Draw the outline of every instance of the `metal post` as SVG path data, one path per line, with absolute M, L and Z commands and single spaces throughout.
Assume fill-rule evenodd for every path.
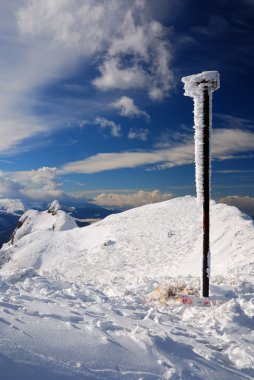
M 209 240 L 210 220 L 210 211 L 209 207 L 210 201 L 210 143 L 209 139 L 210 123 L 210 107 L 209 90 L 207 86 L 203 88 L 203 251 L 202 274 L 202 279 L 203 283 L 202 290 L 202 297 L 209 297 L 209 254 L 210 244 Z
M 213 92 L 218 89 L 220 85 L 219 74 L 217 71 L 208 71 L 197 74 L 181 78 L 185 86 L 185 95 L 193 97 L 194 99 L 195 140 L 196 183 L 197 187 L 197 197 L 199 201 L 203 203 L 203 247 L 202 268 L 201 283 L 202 281 L 201 293 L 202 297 L 209 297 L 210 253 L 209 231 L 210 229 L 210 211 L 209 207 L 210 203 L 210 140 L 211 121 L 210 119 L 211 111 L 210 109 L 211 105 L 211 97 Z M 202 108 L 203 116 L 200 112 Z

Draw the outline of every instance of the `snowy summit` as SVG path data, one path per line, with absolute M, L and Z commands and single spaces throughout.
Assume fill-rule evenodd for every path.
M 111 216 L 91 226 L 78 228 L 69 219 L 66 225 L 66 217 L 61 210 L 57 210 L 57 215 L 47 212 L 28 212 L 26 220 L 16 232 L 15 241 L 5 244 L 0 252 L 2 265 L 0 286 L 2 319 L 3 323 L 0 342 L 2 357 L 1 371 L 6 379 L 95 379 L 217 379 L 249 379 L 254 376 L 253 367 L 253 316 L 254 230 L 253 221 L 236 208 L 211 202 L 211 250 L 212 264 L 211 293 L 226 300 L 223 304 L 206 307 L 182 305 L 173 300 L 150 296 L 168 286 L 193 289 L 199 289 L 200 254 L 202 237 L 200 205 L 195 198 L 188 196 L 152 205 L 148 205 Z

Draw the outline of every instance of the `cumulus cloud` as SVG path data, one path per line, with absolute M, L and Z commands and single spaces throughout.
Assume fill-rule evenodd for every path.
M 193 138 L 184 140 L 183 144 L 180 143 L 171 145 L 169 144 L 167 148 L 160 149 L 156 149 L 149 151 L 132 151 L 113 153 L 100 153 L 82 160 L 68 163 L 61 168 L 60 172 L 64 174 L 73 173 L 94 173 L 108 170 L 124 168 L 133 168 L 146 165 L 154 165 L 153 169 L 164 169 L 192 163 L 194 158 L 194 153 Z M 254 133 L 249 131 L 245 131 L 237 129 L 218 129 L 213 132 L 212 158 L 222 160 L 231 159 L 251 150 L 254 148 Z
M 93 203 L 102 206 L 108 206 L 108 207 L 112 206 L 122 208 L 138 207 L 146 204 L 155 203 L 171 199 L 173 198 L 172 194 L 163 193 L 158 190 L 154 190 L 149 192 L 147 191 L 139 191 L 135 193 L 127 194 L 108 193 L 104 193 L 100 194 L 94 198 Z
M 33 201 L 42 201 L 49 202 L 58 199 L 61 201 L 66 201 L 74 203 L 79 203 L 86 202 L 90 199 L 83 193 L 82 194 L 68 193 L 61 188 L 62 184 L 58 182 L 58 173 L 56 168 L 43 167 L 36 170 L 5 173 L 0 172 L 0 198 L 12 198 Z
M 57 180 L 57 169 L 55 168 L 43 167 L 36 170 L 26 171 L 13 172 L 7 174 L 11 181 L 19 186 L 19 191 L 18 198 L 23 198 L 33 200 L 42 200 L 49 201 L 57 198 L 62 199 L 67 196 L 65 192 L 60 188 L 61 184 Z M 11 192 L 7 192 L 5 196 L 12 198 Z
M 147 89 L 149 97 L 153 100 L 160 100 L 164 98 L 172 88 L 174 82 L 172 70 L 170 69 L 171 55 L 168 39 L 168 31 L 158 22 L 150 19 L 146 17 L 145 9 L 147 3 L 144 1 L 135 1 L 132 6 L 125 13 L 121 23 L 118 27 L 118 31 L 117 36 L 113 39 L 106 58 L 100 67 L 101 76 L 95 79 L 94 83 L 96 87 L 102 90 L 119 89 L 143 88 Z M 124 54 L 131 57 L 131 67 L 123 58 Z M 145 70 L 144 66 L 148 67 Z
M 236 195 L 234 196 L 229 196 L 223 197 L 219 199 L 219 202 L 224 203 L 228 205 L 237 207 L 239 209 L 243 212 L 253 217 L 254 219 L 254 197 L 248 197 L 250 196 L 243 197 Z
M 120 111 L 120 115 L 128 117 L 138 116 L 142 116 L 146 118 L 147 122 L 148 121 L 150 120 L 150 116 L 144 111 L 143 111 L 136 106 L 132 98 L 126 96 L 122 96 L 121 98 L 111 104 L 112 107 L 117 109 Z
M 103 130 L 109 129 L 110 131 L 111 136 L 116 137 L 120 137 L 121 135 L 121 126 L 112 121 L 102 117 L 96 117 L 94 121 L 94 124 L 97 125 Z
M 24 187 L 25 187 L 48 190 L 56 190 L 59 186 L 56 179 L 57 173 L 57 169 L 53 167 L 54 168 L 47 167 L 43 167 L 36 170 L 26 171 L 21 171 L 17 172 L 9 173 L 9 177 L 19 183 Z
M 144 141 L 146 141 L 149 133 L 149 130 L 145 128 L 141 128 L 137 129 L 131 128 L 128 134 L 128 138 L 132 140 L 134 139 Z

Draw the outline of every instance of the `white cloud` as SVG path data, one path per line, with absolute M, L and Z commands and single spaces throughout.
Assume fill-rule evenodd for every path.
M 243 212 L 247 214 L 248 214 L 254 218 L 254 197 L 248 197 L 250 196 L 243 197 L 236 195 L 234 196 L 230 196 L 224 197 L 219 199 L 219 202 L 224 203 L 231 206 L 234 206 L 238 208 Z
M 83 194 L 68 193 L 60 188 L 62 184 L 58 182 L 57 174 L 57 169 L 55 168 L 44 167 L 36 170 L 5 173 L 0 172 L 0 198 L 13 198 L 34 201 L 44 201 L 48 202 L 58 198 L 61 201 L 66 201 L 80 203 L 88 201 L 87 195 Z
M 131 128 L 129 132 L 128 137 L 130 139 L 134 139 L 144 141 L 146 141 L 149 133 L 149 130 L 144 128 L 141 128 L 137 129 Z
M 5 176 L 0 175 L 0 198 L 11 198 L 15 199 L 20 198 L 22 186 L 18 183 L 8 178 L 3 177 Z
M 43 167 L 36 170 L 26 171 L 20 171 L 7 174 L 13 180 L 14 180 L 20 184 L 25 188 L 33 189 L 38 190 L 54 190 L 58 189 L 59 185 L 56 180 L 57 172 L 57 168 Z
M 227 156 L 227 155 L 236 154 L 248 151 L 253 150 L 254 146 L 254 133 L 250 131 L 238 129 L 228 129 L 215 129 L 213 133 L 212 144 L 212 150 L 213 156 L 219 158 L 223 158 Z
M 216 170 L 217 173 L 230 174 L 242 173 L 243 174 L 250 173 L 254 173 L 254 170 L 240 170 L 234 169 L 230 170 L 229 169 L 225 170 Z
M 6 173 L 7 179 L 2 176 L 0 177 L 1 183 L 0 189 L 2 196 L 8 197 L 8 193 L 15 197 L 14 194 L 24 194 L 29 197 L 41 196 L 44 192 L 45 196 L 56 194 L 63 197 L 67 194 L 61 191 L 61 185 L 58 181 L 58 175 L 67 175 L 73 173 L 95 173 L 109 170 L 127 168 L 133 168 L 141 166 L 147 166 L 150 168 L 163 169 L 192 163 L 194 158 L 194 148 L 192 140 L 183 139 L 183 143 L 175 143 L 162 148 L 149 151 L 130 151 L 107 153 L 100 153 L 82 160 L 67 163 L 59 168 L 49 168 L 45 167 L 37 170 Z M 253 132 L 236 129 L 231 130 L 227 129 L 216 129 L 213 134 L 213 143 L 212 158 L 222 160 L 245 156 L 245 152 L 254 149 L 254 134 Z
M 173 87 L 174 80 L 172 71 L 170 68 L 171 54 L 168 39 L 168 31 L 158 22 L 150 19 L 146 17 L 145 8 L 148 3 L 144 2 L 134 2 L 132 7 L 125 13 L 122 21 L 118 28 L 118 35 L 113 39 L 106 58 L 100 68 L 101 76 L 94 80 L 95 86 L 101 90 L 141 88 L 147 89 L 149 96 L 152 100 L 160 100 L 164 98 Z M 131 66 L 121 58 L 125 55 L 132 57 Z M 144 66 L 148 67 L 145 70 Z
M 83 2 L 76 0 L 61 0 L 57 1 L 47 0 L 40 2 L 36 0 L 31 0 L 26 6 L 19 10 L 18 15 L 19 27 L 23 35 L 46 41 L 51 47 L 67 51 L 75 55 L 90 57 L 96 53 L 102 54 L 103 61 L 100 67 L 101 76 L 95 80 L 96 86 L 101 89 L 120 88 L 135 88 L 139 87 L 146 88 L 151 92 L 160 92 L 159 98 L 165 96 L 172 87 L 173 75 L 169 67 L 171 58 L 170 47 L 168 43 L 168 30 L 158 22 L 152 19 L 149 9 L 149 3 L 145 1 L 133 0 L 126 2 L 119 2 L 119 0 L 108 0 L 102 3 L 95 0 L 87 0 Z M 122 59 L 126 54 L 130 58 L 128 64 Z M 144 70 L 144 63 L 151 69 Z
M 93 81 L 94 85 L 99 89 L 103 91 L 107 91 L 113 89 L 127 90 L 132 89 L 141 89 L 146 87 L 146 75 L 142 70 L 137 67 L 123 67 L 120 62 L 118 58 L 110 58 L 105 61 L 100 67 L 101 76 L 97 78 Z
M 71 162 L 66 164 L 60 169 L 62 174 L 77 173 L 94 173 L 108 170 L 124 168 L 131 168 L 149 164 L 154 164 L 159 161 L 163 161 L 160 152 L 144 152 L 131 152 L 109 153 L 100 153 L 83 160 Z
M 96 86 L 104 91 L 113 88 L 127 89 L 135 88 L 144 89 L 149 92 L 151 98 L 159 99 L 167 95 L 168 91 L 172 88 L 173 76 L 170 66 L 171 55 L 164 29 L 161 24 L 152 20 L 147 11 L 149 3 L 144 1 L 132 0 L 125 2 L 117 0 L 98 1 L 94 0 L 59 0 L 55 1 L 49 0 L 14 0 L 10 2 L 1 2 L 0 11 L 1 50 L 0 71 L 0 85 L 1 89 L 0 98 L 1 109 L 0 114 L 0 133 L 7 138 L 1 140 L 0 150 L 5 151 L 32 136 L 44 132 L 49 132 L 66 124 L 53 116 L 60 106 L 54 103 L 54 110 L 50 102 L 46 105 L 52 113 L 52 118 L 41 115 L 35 116 L 34 107 L 42 102 L 40 92 L 46 86 L 69 76 L 78 66 L 96 63 L 101 75 L 95 79 Z M 74 112 L 68 101 L 58 114 L 67 113 L 67 104 L 69 108 L 70 119 Z M 82 89 L 71 87 L 74 91 Z M 125 60 L 126 54 L 131 59 Z
M 19 194 L 18 198 L 23 198 L 31 200 L 37 200 L 50 201 L 56 199 L 63 199 L 69 196 L 60 188 L 61 184 L 57 180 L 57 172 L 56 168 L 43 167 L 36 170 L 27 171 L 23 171 L 8 173 L 8 177 L 15 183 L 19 184 L 20 188 Z M 11 198 L 11 194 L 7 193 L 6 196 Z
M 192 163 L 194 158 L 194 151 L 193 140 L 184 140 L 184 143 L 180 144 L 169 145 L 168 148 L 156 149 L 149 151 L 136 151 L 113 153 L 101 153 L 87 158 L 83 160 L 71 162 L 64 165 L 59 171 L 64 174 L 73 173 L 94 173 L 102 171 L 125 168 L 132 168 L 145 165 L 150 165 L 154 164 L 156 169 L 163 169 L 186 164 Z M 212 157 L 219 160 L 231 159 L 242 153 L 247 152 L 254 149 L 254 133 L 249 131 L 244 131 L 237 129 L 230 130 L 228 129 L 216 129 L 213 134 Z
M 147 121 L 149 121 L 150 117 L 145 111 L 143 111 L 136 106 L 132 98 L 125 96 L 123 96 L 111 104 L 112 107 L 117 109 L 120 111 L 120 115 L 128 117 L 138 116 L 142 116 L 146 118 Z
M 96 117 L 94 121 L 94 122 L 95 125 L 99 125 L 101 129 L 109 129 L 112 137 L 120 137 L 121 135 L 121 129 L 120 125 L 119 125 L 114 122 L 102 117 Z
M 104 193 L 100 194 L 94 198 L 93 203 L 102 206 L 108 206 L 108 207 L 112 206 L 122 208 L 138 207 L 146 204 L 155 203 L 171 199 L 173 198 L 173 194 L 163 193 L 158 190 L 154 190 L 149 192 L 145 191 L 139 191 L 135 193 L 127 194 L 108 193 Z

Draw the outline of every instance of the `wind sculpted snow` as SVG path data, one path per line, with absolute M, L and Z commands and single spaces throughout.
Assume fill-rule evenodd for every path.
M 190 287 L 198 288 L 201 253 L 201 209 L 195 198 L 184 197 L 152 205 L 148 205 L 109 217 L 91 226 L 63 231 L 48 228 L 46 219 L 53 216 L 43 214 L 43 224 L 39 222 L 40 213 L 36 214 L 30 232 L 18 237 L 13 245 L 5 244 L 0 253 L 7 258 L 1 269 L 0 296 L 1 324 L 0 347 L 0 368 L 5 380 L 28 379 L 150 379 L 250 379 L 254 377 L 253 342 L 253 289 L 254 228 L 251 220 L 235 208 L 211 202 L 211 242 L 212 264 L 211 293 L 228 298 L 228 302 L 207 308 L 182 306 L 171 300 L 163 304 L 149 300 L 148 296 L 158 284 L 186 284 Z

